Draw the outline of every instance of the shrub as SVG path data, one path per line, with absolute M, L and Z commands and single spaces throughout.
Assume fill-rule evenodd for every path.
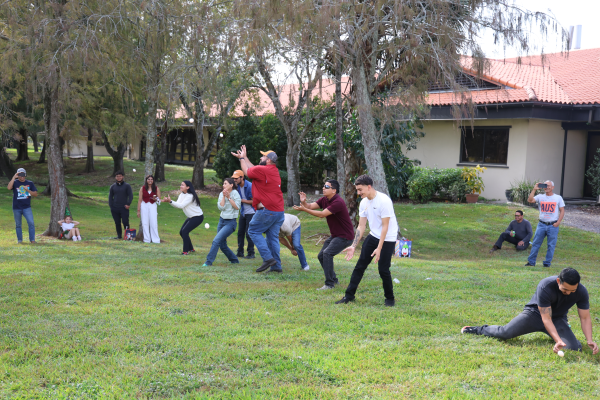
M 461 180 L 454 182 L 450 190 L 450 198 L 455 202 L 459 203 L 465 201 L 466 195 L 471 193 L 471 188 L 462 178 Z
M 430 201 L 433 196 L 437 194 L 439 197 L 460 201 L 465 197 L 460 195 L 461 190 L 465 187 L 466 183 L 462 176 L 462 170 L 457 168 L 439 169 L 435 168 L 413 167 L 411 176 L 408 182 L 408 192 L 409 196 L 413 201 L 417 201 L 423 203 Z M 456 200 L 452 193 L 452 188 L 455 187 L 456 195 L 459 200 Z
M 411 200 L 423 203 L 429 202 L 436 192 L 436 185 L 435 171 L 432 169 L 419 167 L 415 167 L 414 172 L 408 183 L 408 193 Z
M 488 168 L 484 167 L 480 167 L 480 164 L 475 167 L 464 167 L 461 172 L 462 174 L 462 178 L 466 181 L 468 185 L 471 189 L 471 194 L 481 194 L 481 192 L 484 188 L 484 184 L 482 179 L 480 175 Z
M 535 185 L 540 180 L 531 181 L 524 178 L 516 181 L 511 182 L 511 188 L 512 192 L 513 202 L 518 203 L 525 205 L 531 205 L 527 201 L 528 197 Z M 536 193 L 543 193 L 542 189 Z
M 594 196 L 600 196 L 600 149 L 598 149 L 595 156 L 594 155 L 594 160 L 588 169 L 586 173 L 586 178 L 587 176 L 588 182 L 592 188 L 592 192 Z

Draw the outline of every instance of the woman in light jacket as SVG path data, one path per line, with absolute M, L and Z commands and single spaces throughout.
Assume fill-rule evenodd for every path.
M 207 256 L 206 261 L 203 266 L 210 266 L 214 262 L 219 248 L 231 263 L 237 264 L 239 261 L 236 255 L 227 245 L 227 239 L 236 229 L 237 223 L 237 219 L 241 205 L 241 197 L 237 190 L 237 186 L 232 178 L 226 178 L 223 183 L 223 190 L 220 194 L 218 199 L 217 206 L 221 212 L 219 222 L 217 229 L 217 234 L 213 240 L 211 248 Z
M 182 255 L 186 255 L 195 252 L 189 236 L 189 233 L 201 224 L 204 218 L 202 210 L 200 206 L 200 201 L 191 182 L 189 181 L 183 181 L 180 186 L 181 193 L 176 202 L 173 202 L 169 196 L 166 197 L 161 201 L 170 203 L 173 206 L 177 208 L 182 209 L 187 218 L 180 229 L 180 235 L 183 240 L 183 250 Z
M 154 178 L 151 174 L 146 177 L 145 184 L 140 188 L 137 209 L 137 215 L 141 220 L 143 232 L 143 239 L 145 243 L 160 243 L 160 238 L 158 233 L 157 212 L 157 205 L 160 204 L 160 190 L 154 182 Z

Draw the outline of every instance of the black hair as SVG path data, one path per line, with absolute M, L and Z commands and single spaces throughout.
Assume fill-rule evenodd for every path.
M 580 281 L 580 277 L 579 272 L 572 268 L 565 268 L 560 272 L 559 279 L 561 283 L 566 283 L 570 285 L 575 285 L 579 283 Z
M 358 177 L 355 182 L 355 186 L 359 185 L 370 186 L 368 185 L 373 186 L 373 180 L 370 176 L 366 175 L 362 175 Z
M 188 192 L 188 193 L 192 195 L 194 200 L 198 206 L 202 206 L 191 181 L 186 180 L 182 182 L 188 187 L 189 187 Z
M 237 185 L 234 179 L 230 177 L 226 178 L 223 180 L 233 185 L 233 189 L 236 190 L 237 190 Z
M 328 183 L 331 185 L 332 189 L 334 189 L 336 190 L 336 194 L 340 194 L 339 193 L 340 186 L 338 181 L 333 179 L 330 179 L 325 182 Z
M 147 178 L 152 178 L 153 180 L 152 187 L 152 191 L 155 192 L 157 191 L 157 187 L 154 181 L 155 181 L 153 175 L 147 175 L 145 179 L 144 188 L 147 192 L 148 188 Z
M 522 217 L 524 215 L 522 210 L 517 210 L 516 213 L 519 213 Z
M 123 175 L 124 177 L 124 173 L 122 171 L 118 171 L 115 173 L 115 177 L 118 175 Z

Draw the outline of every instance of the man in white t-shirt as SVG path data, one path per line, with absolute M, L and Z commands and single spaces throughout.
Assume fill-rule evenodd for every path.
M 536 183 L 528 198 L 528 203 L 537 203 L 539 210 L 539 220 L 533 240 L 532 247 L 526 266 L 535 266 L 537 255 L 545 237 L 547 237 L 547 249 L 546 258 L 542 265 L 545 267 L 550 267 L 552 260 L 558 236 L 559 226 L 564 216 L 565 210 L 565 204 L 563 198 L 559 195 L 553 193 L 554 183 L 548 180 L 542 188 L 546 192 L 543 194 L 535 195 L 536 191 L 540 189 L 541 183 Z
M 390 270 L 391 258 L 393 254 L 398 233 L 398 226 L 391 199 L 386 195 L 377 191 L 373 187 L 373 179 L 367 175 L 362 175 L 357 178 L 355 185 L 358 195 L 362 198 L 359 209 L 359 224 L 352 245 L 344 250 L 348 261 L 353 257 L 356 247 L 360 241 L 366 228 L 367 220 L 369 224 L 370 232 L 363 243 L 360 256 L 354 269 L 350 282 L 342 299 L 335 304 L 344 304 L 354 301 L 356 291 L 366 269 L 373 259 L 378 263 L 378 270 L 382 280 L 385 298 L 385 305 L 391 307 L 395 305 L 392 280 Z

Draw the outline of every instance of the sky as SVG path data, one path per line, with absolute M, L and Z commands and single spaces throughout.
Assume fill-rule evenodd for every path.
M 581 49 L 600 48 L 600 0 L 515 0 L 515 3 L 522 8 L 532 11 L 538 11 L 553 15 L 560 25 L 568 31 L 569 26 L 582 25 L 581 44 Z M 498 58 L 513 57 L 517 56 L 517 50 L 509 48 L 505 50 L 500 46 L 494 44 L 491 32 L 481 36 L 481 38 L 479 42 L 487 58 Z M 536 43 L 544 45 L 544 53 L 561 52 L 560 35 L 553 33 L 548 36 L 546 40 L 542 43 L 540 35 L 536 34 L 537 38 Z M 539 46 L 537 50 L 532 50 L 531 54 L 540 54 Z

